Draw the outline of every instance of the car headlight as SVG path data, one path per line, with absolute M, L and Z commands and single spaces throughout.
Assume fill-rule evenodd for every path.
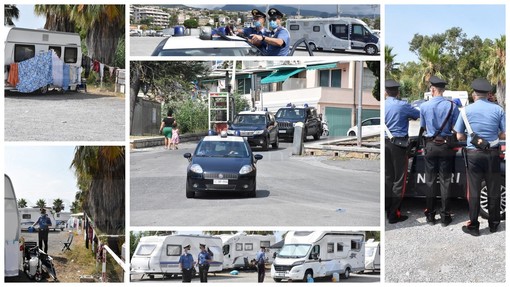
M 203 173 L 203 170 L 200 165 L 196 164 L 192 164 L 194 165 L 191 165 L 190 170 L 195 173 L 199 173 L 199 174 Z
M 298 266 L 304 264 L 305 261 L 303 260 L 299 261 L 297 261 L 292 264 L 292 266 Z
M 247 174 L 253 171 L 253 167 L 250 165 L 245 165 L 240 169 L 239 174 Z
M 256 132 L 255 130 L 253 134 L 256 135 L 260 135 L 264 133 L 264 130 L 256 130 Z

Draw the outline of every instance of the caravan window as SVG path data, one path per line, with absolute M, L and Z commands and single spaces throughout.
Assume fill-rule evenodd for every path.
M 53 50 L 60 59 L 61 57 L 61 47 L 59 46 L 49 46 L 49 50 Z
M 252 251 L 253 249 L 253 243 L 246 243 L 245 246 L 245 250 L 248 251 Z
M 327 253 L 334 253 L 334 243 L 328 243 L 327 246 Z
M 144 256 L 148 256 L 149 255 L 153 252 L 156 247 L 156 245 L 154 244 L 142 244 L 144 245 L 140 245 L 136 253 L 136 255 Z
M 329 26 L 330 30 L 330 31 L 333 35 L 334 36 L 338 38 L 347 40 L 348 38 L 348 25 L 344 24 L 332 24 Z
M 260 247 L 263 247 L 268 248 L 270 245 L 270 241 L 260 241 Z
M 167 257 L 168 256 L 180 256 L 182 252 L 181 247 L 181 245 L 167 245 L 166 250 Z
M 31 219 L 31 214 L 22 214 L 22 219 Z
M 236 251 L 242 251 L 243 249 L 243 244 L 241 243 L 236 243 Z
M 361 248 L 362 244 L 360 240 L 351 240 L 351 250 L 359 251 Z
M 224 245 L 223 248 L 223 254 L 225 255 L 229 254 L 230 250 L 230 245 Z
M 320 26 L 313 26 L 313 32 L 320 32 Z
M 16 44 L 15 47 L 15 54 L 14 61 L 16 62 L 20 62 L 34 57 L 35 55 L 35 45 L 20 45 Z
M 341 243 L 337 243 L 337 252 L 343 252 L 343 244 Z
M 67 63 L 75 63 L 77 62 L 78 54 L 78 49 L 74 47 L 65 47 L 64 54 L 64 62 Z
M 299 25 L 295 24 L 292 25 L 292 23 L 289 28 L 291 30 L 299 30 Z

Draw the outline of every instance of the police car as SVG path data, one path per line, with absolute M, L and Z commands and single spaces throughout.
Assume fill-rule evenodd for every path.
M 405 194 L 406 197 L 425 197 L 425 193 L 428 188 L 425 181 L 425 169 L 424 156 L 422 150 L 419 148 L 409 161 L 407 183 Z M 464 142 L 459 142 L 456 147 L 453 148 L 456 153 L 454 164 L 454 170 L 451 183 L 450 185 L 452 198 L 466 198 L 466 193 L 467 181 L 465 163 L 462 152 L 462 148 L 467 144 Z M 500 165 L 502 178 L 501 181 L 501 219 L 504 220 L 506 213 L 506 197 L 505 174 L 505 159 L 506 143 L 502 140 L 500 150 L 500 156 L 501 160 Z M 488 203 L 487 188 L 483 182 L 482 186 L 480 203 L 480 215 L 484 218 L 488 218 Z M 439 188 L 438 190 L 438 198 L 440 195 Z M 417 139 L 417 137 L 411 137 Z
M 239 113 L 229 125 L 228 132 L 227 130 L 228 135 L 235 135 L 237 134 L 247 139 L 248 143 L 253 146 L 261 146 L 264 150 L 268 150 L 270 143 L 273 149 L 277 149 L 279 145 L 278 134 L 278 124 L 277 124 L 273 114 L 267 111 L 244 111 Z
M 235 36 L 227 36 L 220 33 L 216 33 L 208 27 L 201 27 L 199 36 L 174 36 L 163 39 L 153 52 L 151 56 L 257 56 L 261 55 L 261 51 L 256 47 L 247 42 L 245 39 Z
M 294 127 L 296 123 L 300 122 L 304 123 L 304 137 L 311 136 L 316 140 L 320 140 L 320 137 L 323 133 L 321 116 L 317 116 L 317 110 L 313 107 L 311 107 L 306 104 L 300 107 L 296 107 L 296 106 L 292 104 L 288 104 L 287 106 L 278 110 L 275 116 L 277 122 L 279 126 L 279 137 L 282 139 L 288 139 L 292 140 L 294 132 Z
M 210 135 L 203 138 L 198 144 L 193 154 L 189 153 L 184 154 L 184 157 L 188 159 L 189 163 L 187 170 L 186 193 L 186 198 L 194 198 L 197 192 L 226 191 L 240 192 L 244 193 L 250 197 L 256 197 L 256 175 L 257 173 L 256 162 L 264 157 L 258 154 L 253 155 L 250 147 L 247 141 L 241 137 L 237 136 L 228 136 L 225 130 L 219 135 Z

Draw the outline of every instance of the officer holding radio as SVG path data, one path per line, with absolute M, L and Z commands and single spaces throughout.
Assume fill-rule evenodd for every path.
M 435 216 L 436 212 L 435 207 L 435 203 L 438 186 L 437 182 L 438 176 L 441 195 L 441 207 L 440 212 L 441 224 L 444 228 L 451 223 L 452 219 L 449 208 L 450 185 L 452 176 L 454 158 L 455 154 L 451 146 L 454 140 L 453 136 L 452 129 L 457 120 L 459 114 L 459 110 L 453 102 L 446 99 L 443 96 L 447 82 L 435 76 L 431 76 L 429 80 L 432 98 L 420 106 L 420 123 L 421 129 L 426 131 L 425 138 L 425 154 L 424 158 L 425 166 L 425 179 L 427 187 L 425 216 L 428 224 L 434 225 L 436 221 Z
M 473 104 L 469 105 L 463 110 L 455 125 L 458 140 L 467 140 L 466 156 L 467 158 L 467 178 L 468 176 L 467 194 L 469 205 L 469 220 L 465 226 L 462 226 L 462 230 L 466 233 L 475 236 L 479 235 L 479 223 L 478 219 L 480 207 L 480 194 L 482 181 L 485 180 L 487 186 L 489 221 L 488 223 L 490 232 L 496 232 L 500 223 L 501 179 L 501 175 L 499 153 L 499 139 L 505 139 L 505 112 L 500 106 L 489 101 L 488 94 L 493 88 L 486 79 L 478 78 L 473 81 L 471 85 L 474 91 L 472 95 L 474 100 Z
M 385 85 L 385 92 L 386 96 L 385 105 L 385 124 L 386 128 L 385 151 L 385 208 L 390 225 L 406 220 L 408 217 L 400 213 L 400 207 L 403 196 L 405 192 L 404 188 L 407 174 L 408 159 L 407 153 L 409 118 L 416 120 L 419 116 L 419 111 L 406 102 L 398 99 L 400 84 L 393 80 L 386 80 Z
M 267 49 L 264 55 L 271 56 L 287 56 L 289 53 L 290 39 L 290 35 L 287 29 L 281 25 L 283 15 L 280 11 L 275 8 L 270 8 L 268 12 L 269 20 L 269 25 L 271 32 L 271 36 L 262 35 L 258 35 L 252 34 L 251 36 L 253 41 L 260 41 L 267 44 Z

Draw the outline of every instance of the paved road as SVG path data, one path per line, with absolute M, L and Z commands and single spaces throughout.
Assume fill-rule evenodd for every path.
M 50 92 L 44 95 L 12 93 L 5 97 L 5 141 L 125 141 L 125 99 L 111 96 L 106 96 L 76 92 L 61 93 L 57 92 Z
M 226 271 L 214 275 L 209 273 L 208 282 L 215 283 L 256 283 L 258 279 L 256 271 L 240 271 L 238 275 L 231 275 Z M 340 283 L 357 283 L 366 282 L 364 283 L 373 282 L 380 282 L 380 273 L 369 273 L 367 274 L 351 274 L 349 279 L 340 279 Z M 131 282 L 156 283 L 180 283 L 182 280 L 181 276 L 164 279 L 160 275 L 151 280 L 146 275 L 142 280 L 140 275 L 131 275 Z M 270 270 L 267 270 L 266 273 L 264 283 L 276 283 L 271 279 Z M 329 278 L 320 278 L 315 280 L 315 282 L 321 282 L 326 283 L 331 282 Z M 199 283 L 199 278 L 194 278 L 193 283 Z
M 196 143 L 181 144 L 179 150 L 168 151 L 160 147 L 131 152 L 131 226 L 314 226 L 378 226 L 380 215 L 379 161 L 361 160 L 332 160 L 322 157 L 301 157 L 291 156 L 290 142 L 280 143 L 280 149 L 264 152 L 254 148 L 254 153 L 260 153 L 265 157 L 258 162 L 257 187 L 257 198 L 249 198 L 231 193 L 199 194 L 199 198 L 187 199 L 185 195 L 186 168 L 188 163 L 182 154 L 194 151 Z
M 130 37 L 130 56 L 150 56 L 156 47 L 165 37 Z M 334 56 L 336 57 L 341 56 L 345 56 L 360 55 L 367 56 L 364 51 L 342 52 L 337 51 L 333 52 L 329 51 L 313 51 L 314 56 Z M 295 51 L 294 56 L 309 56 L 308 52 L 303 49 L 299 48 Z M 372 56 L 377 58 L 378 56 Z
M 461 228 L 469 219 L 467 201 L 463 199 L 456 199 L 452 201 L 453 221 L 448 227 L 442 227 L 440 223 L 433 226 L 427 224 L 423 212 L 425 204 L 425 200 L 421 198 L 407 198 L 402 205 L 402 210 L 405 215 L 409 216 L 409 220 L 396 224 L 386 224 L 385 241 L 385 268 L 386 282 L 466 282 L 505 282 L 505 221 L 502 221 L 499 232 L 489 234 L 487 220 L 480 218 L 480 236 L 476 237 L 463 233 Z

